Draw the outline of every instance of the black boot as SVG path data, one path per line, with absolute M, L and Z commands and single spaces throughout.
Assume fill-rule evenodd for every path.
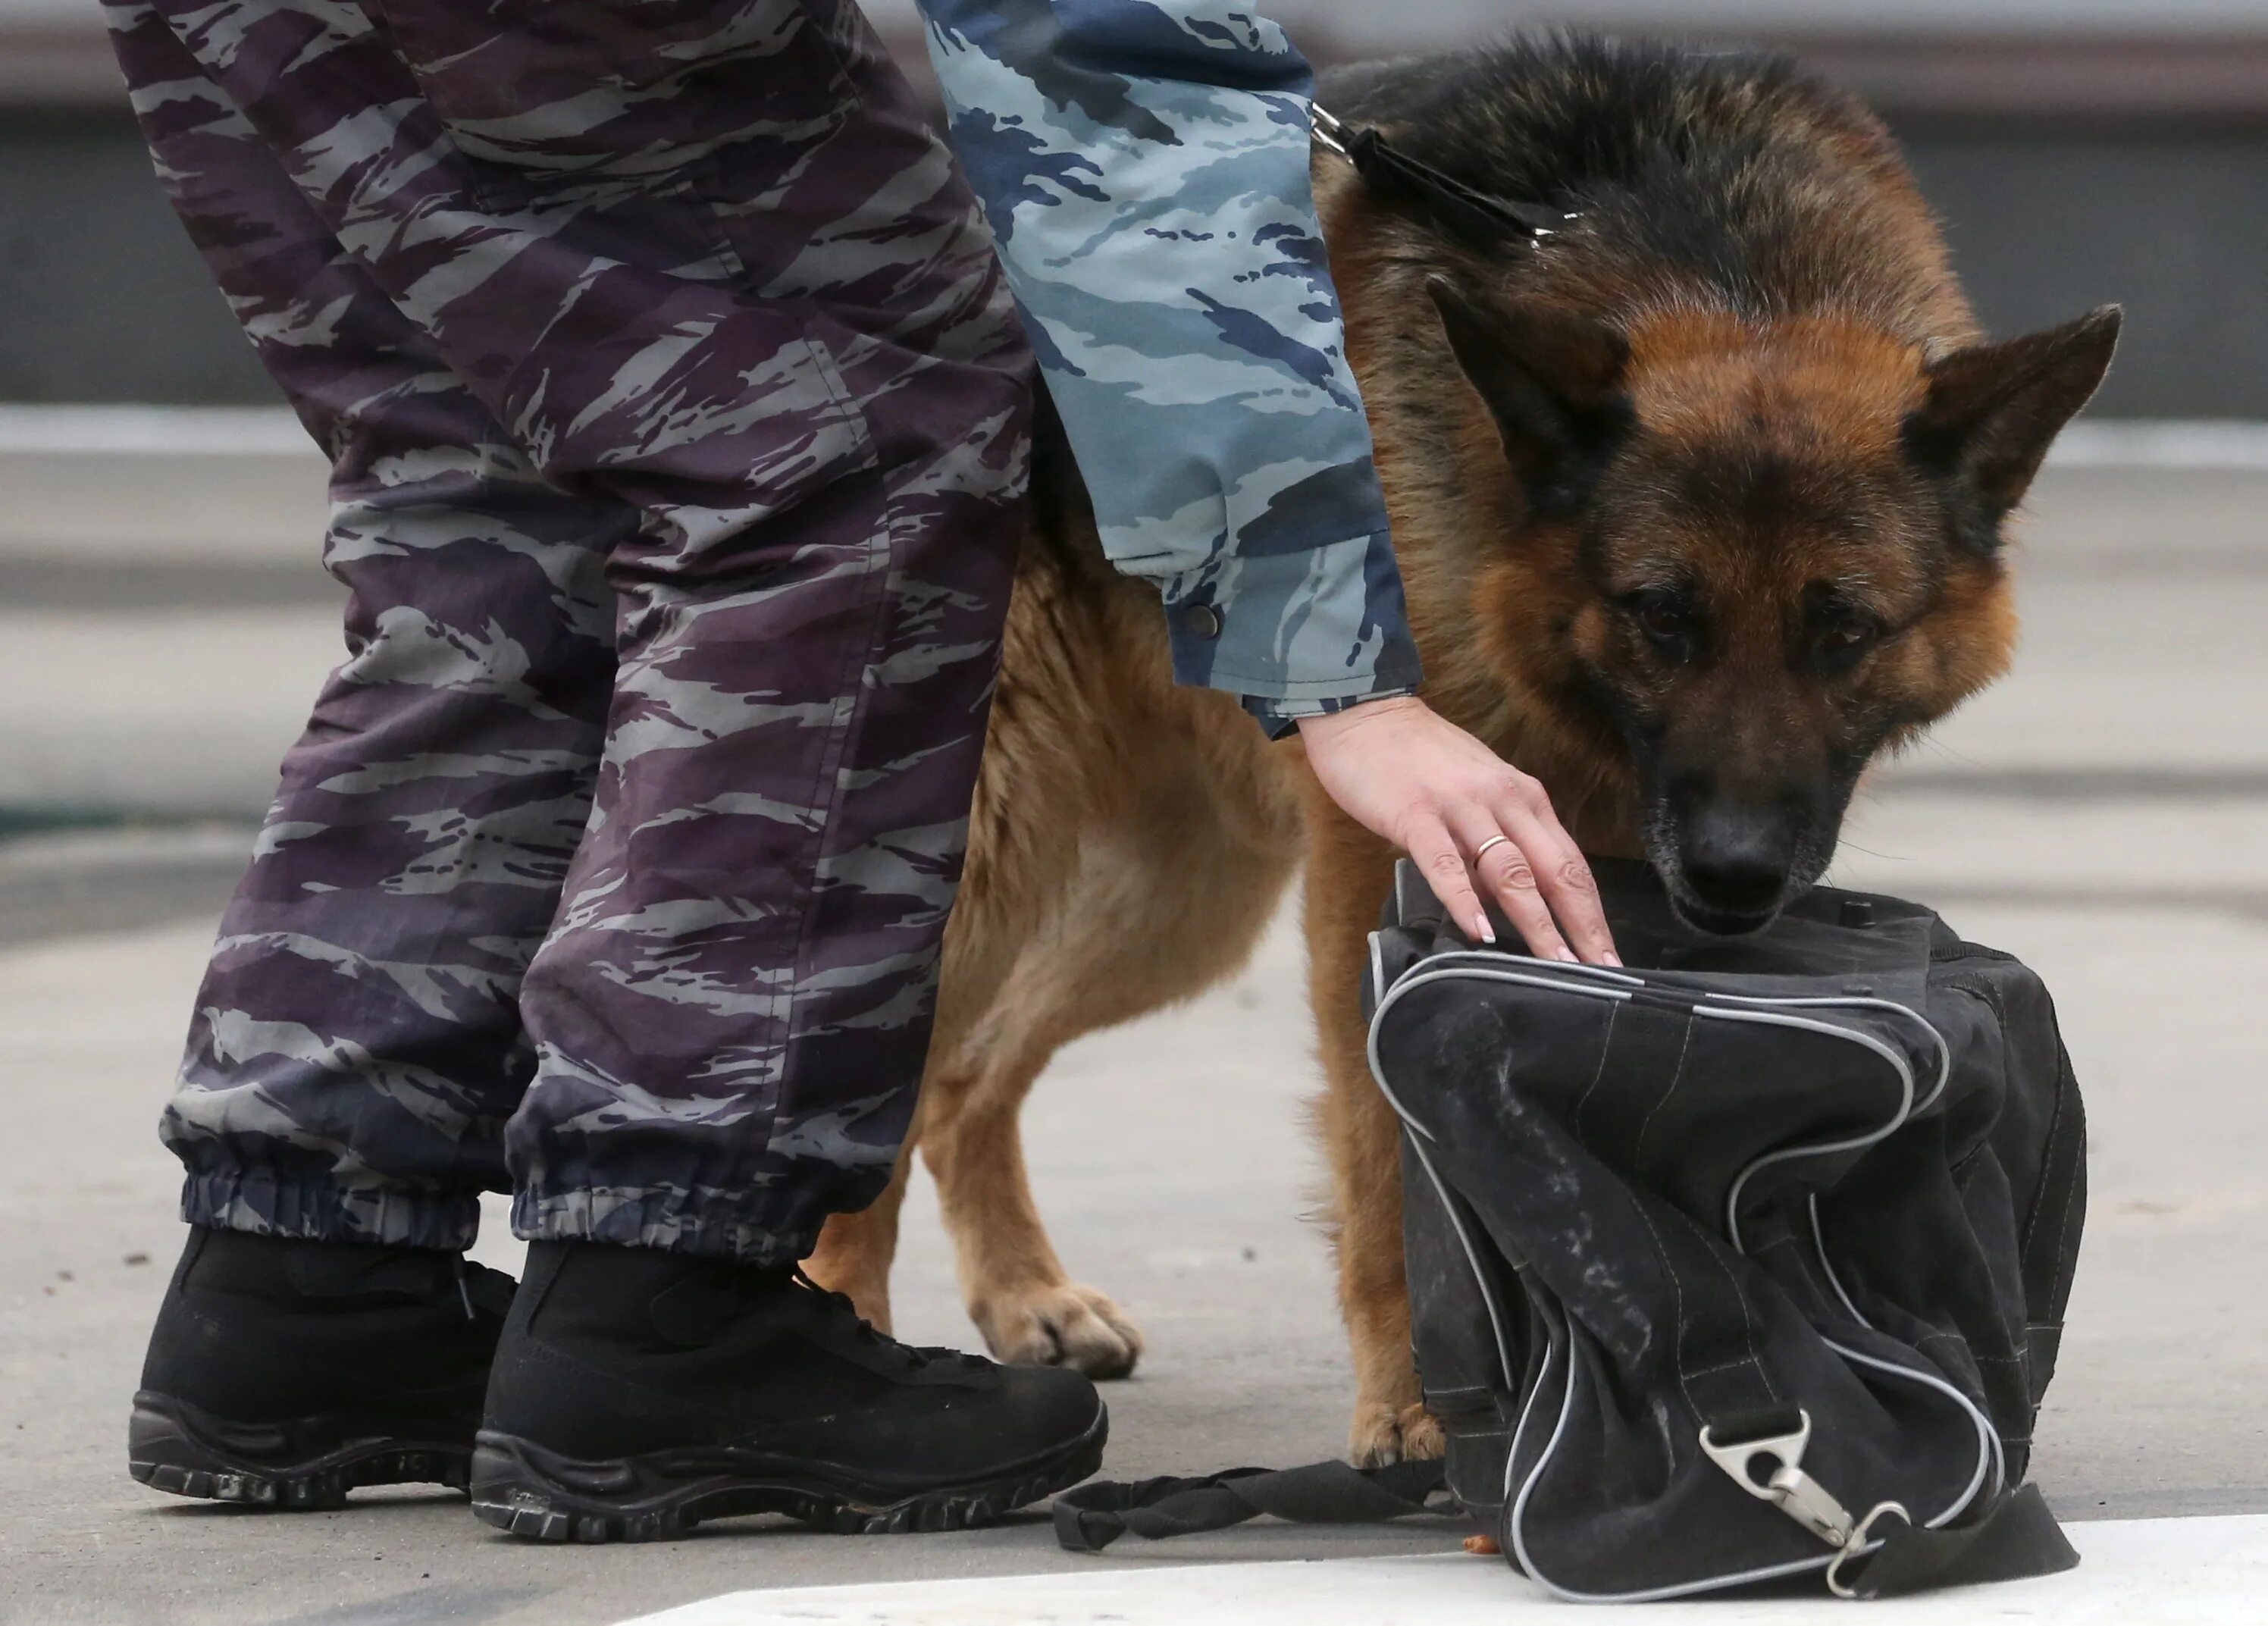
M 433 1482 L 464 1489 L 491 1359 L 513 1289 L 512 1278 L 446 1252 L 372 1245 L 292 1240 L 196 1227 L 167 1290 L 149 1349 L 129 1431 L 129 1470 L 136 1480 L 179 1495 L 290 1508 L 336 1508 L 355 1486 Z
M 859 1321 L 846 1298 L 818 1289 L 794 1269 L 762 1270 L 733 1262 L 585 1243 L 536 1243 L 499 1350 L 473 1468 L 473 1508 L 482 1519 L 519 1534 L 553 1541 L 646 1540 L 676 1534 L 702 1519 L 770 1511 L 844 1532 L 951 1529 L 982 1522 L 1079 1482 L 1100 1466 L 1108 1415 L 1092 1384 L 1067 1368 L 1007 1368 L 952 1351 L 912 1350 Z

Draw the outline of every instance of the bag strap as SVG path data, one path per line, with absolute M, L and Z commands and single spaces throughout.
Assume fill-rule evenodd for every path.
M 1454 1513 L 1455 1505 L 1432 1506 L 1429 1498 L 1445 1489 L 1445 1468 L 1440 1460 L 1407 1461 L 1362 1470 L 1335 1460 L 1279 1471 L 1247 1466 L 1198 1478 L 1160 1476 L 1138 1482 L 1095 1482 L 1055 1496 L 1052 1514 L 1059 1542 L 1067 1551 L 1099 1553 L 1125 1533 L 1153 1540 L 1230 1527 L 1264 1514 L 1300 1523 L 1372 1523 L 1421 1513 Z
M 1906 1526 L 1893 1527 L 1847 1586 L 1846 1595 L 1865 1599 L 1905 1595 L 1942 1586 L 2002 1581 L 2064 1571 L 2077 1566 L 2080 1558 L 2057 1523 L 2036 1484 L 2026 1484 L 2004 1498 L 1982 1519 L 1958 1527 L 1936 1530 Z

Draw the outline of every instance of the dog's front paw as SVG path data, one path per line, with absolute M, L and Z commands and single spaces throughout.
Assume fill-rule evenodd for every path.
M 1356 1408 L 1350 1430 L 1349 1457 L 1355 1467 L 1378 1468 L 1406 1460 L 1433 1460 L 1444 1455 L 1447 1439 L 1440 1425 L 1421 1404 L 1398 1408 L 1381 1402 L 1359 1402 Z
M 1011 1364 L 1070 1366 L 1098 1380 L 1129 1376 L 1145 1347 L 1139 1329 L 1109 1298 L 1093 1289 L 1065 1284 L 1020 1291 L 998 1293 L 971 1306 L 970 1313 L 997 1358 Z

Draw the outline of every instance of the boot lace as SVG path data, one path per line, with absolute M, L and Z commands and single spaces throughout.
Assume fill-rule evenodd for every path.
M 909 1369 L 919 1370 L 933 1363 L 950 1360 L 969 1367 L 987 1365 L 982 1358 L 958 1350 L 935 1347 L 913 1346 L 893 1338 L 858 1314 L 855 1306 L 848 1295 L 825 1288 L 812 1278 L 799 1263 L 791 1268 L 791 1278 L 802 1288 L 816 1295 L 840 1313 L 852 1320 L 856 1335 L 862 1343 L 896 1350 L 907 1360 Z

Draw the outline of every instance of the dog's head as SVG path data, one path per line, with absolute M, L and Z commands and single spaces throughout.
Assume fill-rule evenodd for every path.
M 1756 930 L 1826 870 L 1860 770 L 1998 675 L 2013 651 L 2015 624 L 2000 556 L 2002 522 L 2023 496 L 2055 435 L 2093 393 L 2109 364 L 2121 318 L 2109 306 L 2051 331 L 1938 355 L 1856 321 L 1678 313 L 1622 331 L 1556 303 L 1489 298 L 1441 281 L 1432 290 L 1455 358 L 1492 418 L 1502 445 L 1466 448 L 1482 509 L 1503 519 L 1502 564 L 1475 578 L 1485 654 L 1517 688 L 1545 698 L 1623 760 L 1637 829 L 1682 915 L 1720 933 Z

